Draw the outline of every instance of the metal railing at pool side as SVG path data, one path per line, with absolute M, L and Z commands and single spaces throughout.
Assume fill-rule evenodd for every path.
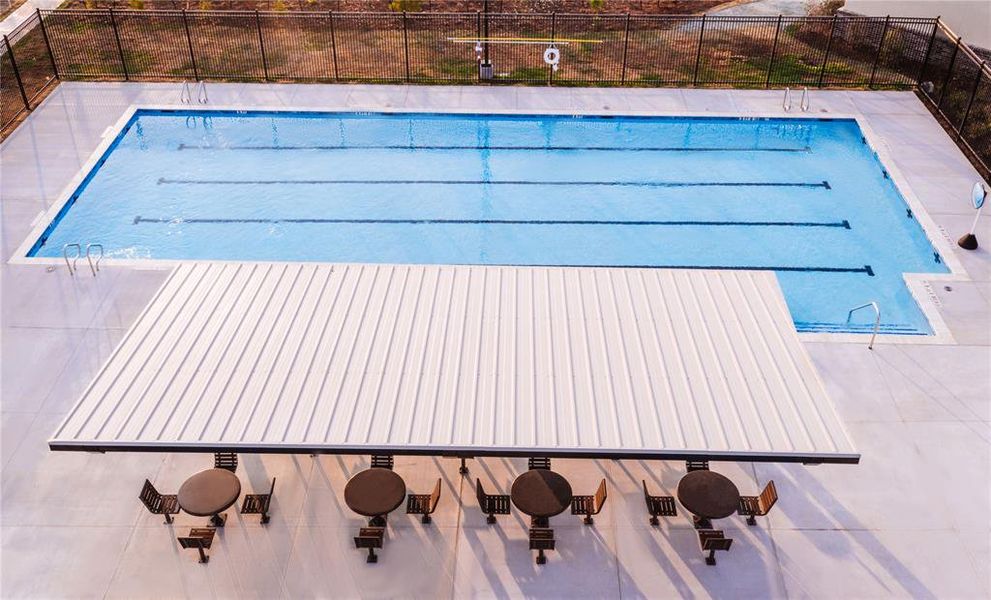
M 868 347 L 868 349 L 872 350 L 877 335 L 879 330 L 881 315 L 878 303 L 873 301 L 854 307 L 848 312 L 847 323 L 848 325 L 850 323 L 853 313 L 864 308 L 872 307 L 875 313 L 875 318 L 872 335 Z
M 800 101 L 800 108 L 802 112 L 808 112 L 811 107 L 811 99 L 809 89 L 806 85 L 803 89 Z M 791 91 L 791 87 L 786 87 L 784 93 L 782 105 L 783 109 L 787 112 L 791 110 L 793 105 Z
M 63 256 L 70 276 L 75 276 L 77 270 L 77 261 L 84 255 L 81 244 L 77 243 L 66 243 L 63 247 Z M 85 251 L 85 256 L 89 267 L 94 278 L 100 270 L 100 263 L 104 257 L 104 248 L 102 244 L 96 243 L 87 243 Z M 75 255 L 70 258 L 69 249 L 75 249 Z M 93 253 L 96 249 L 100 250 L 98 254 Z
M 100 268 L 100 263 L 104 257 L 104 247 L 98 243 L 89 243 L 86 247 L 86 251 L 85 255 L 92 274 L 95 277 Z M 99 249 L 99 253 L 94 263 L 92 251 L 95 247 Z
M 193 99 L 193 93 L 188 81 L 183 81 L 180 91 L 179 102 L 183 104 L 190 104 Z M 195 84 L 197 102 L 201 104 L 209 104 L 209 99 L 205 83 L 205 81 L 200 81 Z
M 66 243 L 63 247 L 63 256 L 70 276 L 74 276 L 76 269 L 76 263 L 82 255 L 82 249 L 80 244 L 76 243 Z M 71 248 L 75 248 L 76 252 L 70 263 L 69 250 Z

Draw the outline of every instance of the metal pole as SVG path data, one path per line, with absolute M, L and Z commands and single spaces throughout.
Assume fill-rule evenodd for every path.
M 12 47 L 6 34 L 2 36 L 8 52 L 17 84 L 26 110 L 31 110 L 30 103 L 25 91 L 21 77 L 17 66 Z
M 551 13 L 551 33 L 550 38 L 552 43 L 555 38 L 556 30 L 556 12 Z M 553 85 L 553 76 L 554 70 L 552 66 L 549 70 L 548 79 L 548 85 Z
M 706 16 L 704 13 L 702 16 L 697 48 L 697 54 L 693 74 L 693 86 L 697 86 L 701 59 L 703 40 L 706 20 Z
M 940 17 L 938 16 L 935 20 L 932 34 L 930 37 L 924 57 L 916 81 L 917 86 L 921 85 L 922 81 L 931 53 L 936 35 L 939 29 Z
M 489 55 L 489 45 L 488 41 L 489 33 L 489 15 L 488 0 L 484 0 L 483 7 L 484 17 L 483 24 L 484 28 L 483 32 L 483 36 L 486 41 L 483 46 L 484 62 L 488 63 L 490 62 Z
M 194 75 L 194 80 L 199 81 L 198 73 L 190 32 L 186 10 L 182 9 L 181 13 L 182 15 L 184 28 L 187 38 L 187 43 Z
M 266 82 L 269 81 L 269 75 L 267 65 L 267 61 L 264 44 L 261 24 L 259 11 L 255 9 L 255 17 L 261 55 L 263 66 L 264 77 Z
M 481 27 L 481 13 L 476 11 L 476 36 L 480 42 L 482 38 Z M 479 65 L 477 69 L 477 80 L 481 82 L 481 66 Z M 478 58 L 476 54 L 476 59 Z
M 624 37 L 623 55 L 621 77 L 621 83 L 625 84 L 627 65 L 628 47 L 631 17 L 629 12 L 626 15 Z
M 409 57 L 408 34 L 407 15 L 406 11 L 402 11 L 403 35 L 404 52 L 405 64 L 405 79 L 408 84 L 410 81 L 410 68 Z
M 59 80 L 59 75 L 54 55 L 43 19 L 41 16 L 40 9 L 36 9 L 36 13 L 48 53 L 55 78 Z
M 877 70 L 880 60 L 881 54 L 886 36 L 888 31 L 890 19 L 890 14 L 885 19 L 875 59 L 873 65 L 868 87 L 873 89 Z
M 334 11 L 328 11 L 330 23 L 329 24 L 332 46 L 332 52 L 334 72 L 334 77 L 335 81 L 339 81 L 338 63 L 337 50 L 336 37 L 334 23 Z
M 113 9 L 111 8 L 108 10 L 116 44 L 118 50 L 124 77 L 126 82 L 129 80 L 129 75 L 124 54 L 123 51 L 118 29 Z
M 935 107 L 939 110 L 943 100 L 947 86 L 952 76 L 953 68 L 954 67 L 956 58 L 958 54 L 962 38 L 958 36 L 955 46 L 951 55 L 951 59 L 948 66 L 946 75 L 942 84 L 940 94 Z
M 957 129 L 957 137 L 958 141 L 962 137 L 964 128 L 965 127 L 979 87 L 984 71 L 986 61 L 982 61 L 978 68 L 978 73 L 973 86 L 966 110 L 959 126 Z
M 830 32 L 825 51 L 823 60 L 818 78 L 817 87 L 821 88 L 823 85 L 824 77 L 835 32 L 837 20 L 837 15 L 834 14 L 831 25 Z
M 765 88 L 769 88 L 772 72 L 778 44 L 782 21 L 782 15 L 779 15 L 777 19 L 776 31 L 775 34 L 768 68 L 765 83 Z

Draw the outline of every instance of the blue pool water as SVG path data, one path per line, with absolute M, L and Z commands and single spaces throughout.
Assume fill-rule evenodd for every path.
M 508 116 L 413 114 L 139 111 L 29 254 L 58 258 L 65 243 L 100 242 L 111 257 L 131 258 L 542 265 L 599 265 L 770 269 L 776 272 L 798 329 L 817 331 L 860 331 L 874 318 L 865 312 L 847 325 L 847 309 L 874 299 L 880 304 L 887 332 L 929 334 L 929 325 L 903 283 L 902 273 L 948 271 L 852 120 Z

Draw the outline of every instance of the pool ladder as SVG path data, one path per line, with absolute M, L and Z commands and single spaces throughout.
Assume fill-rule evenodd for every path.
M 868 347 L 868 349 L 872 350 L 876 338 L 879 331 L 881 313 L 877 302 L 872 301 L 855 307 L 848 312 L 847 323 L 849 325 L 854 312 L 868 307 L 873 308 L 875 314 L 875 318 L 872 335 Z
M 803 87 L 802 95 L 800 99 L 800 108 L 802 112 L 808 112 L 811 107 L 811 101 L 808 87 Z M 786 112 L 790 112 L 793 106 L 792 96 L 790 87 L 786 87 L 782 104 L 783 108 Z
M 199 81 L 194 84 L 197 102 L 201 104 L 208 104 L 209 102 L 205 81 Z M 193 87 L 192 89 L 188 81 L 183 81 L 180 93 L 179 101 L 183 104 L 188 104 L 192 103 L 193 97 Z
M 82 246 L 78 243 L 68 243 L 63 246 L 63 255 L 68 271 L 71 276 L 75 276 L 77 270 L 77 262 L 83 255 Z M 100 263 L 104 257 L 104 247 L 98 243 L 90 243 L 86 245 L 85 254 L 86 259 L 92 274 L 95 277 L 100 270 Z M 70 258 L 69 250 L 75 248 L 75 255 Z M 99 252 L 97 256 L 94 252 L 97 248 Z

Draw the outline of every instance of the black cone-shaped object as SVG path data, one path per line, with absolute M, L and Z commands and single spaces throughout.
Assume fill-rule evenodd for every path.
M 978 242 L 976 236 L 972 233 L 967 233 L 958 240 L 958 245 L 962 248 L 969 250 L 974 250 L 978 248 Z

